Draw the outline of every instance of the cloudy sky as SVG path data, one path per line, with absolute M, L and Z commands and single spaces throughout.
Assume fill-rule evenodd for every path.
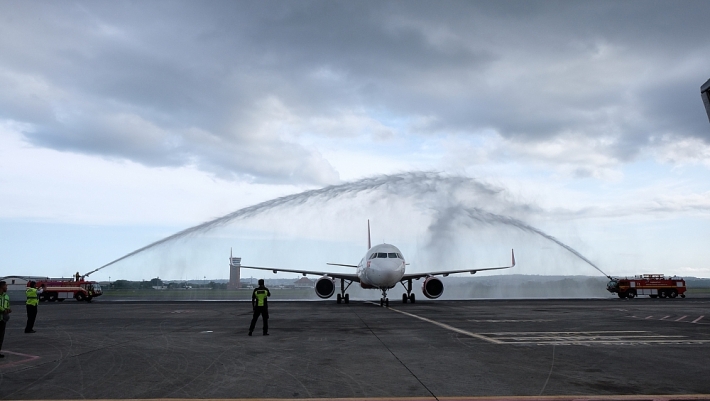
M 0 261 L 0 274 L 66 275 L 91 270 L 143 246 L 191 226 L 273 198 L 384 175 L 435 172 L 429 179 L 464 177 L 494 188 L 516 207 L 501 210 L 500 199 L 476 198 L 484 209 L 513 215 L 574 247 L 612 274 L 666 273 L 710 277 L 710 126 L 698 89 L 710 76 L 710 4 L 706 1 L 581 2 L 269 1 L 238 2 L 26 1 L 0 0 Z M 418 245 L 432 243 L 432 215 L 397 207 L 397 222 L 385 220 L 391 210 L 369 200 L 372 211 L 355 198 L 335 201 L 359 210 L 344 217 L 334 208 L 331 222 L 312 225 L 285 209 L 235 232 L 185 242 L 136 263 L 126 262 L 96 274 L 95 278 L 226 278 L 225 258 L 231 245 L 252 264 L 281 263 L 314 269 L 309 255 L 327 242 L 343 251 L 341 263 L 356 263 L 362 250 L 354 248 L 365 218 L 377 216 L 377 226 L 391 238 L 399 238 L 417 261 Z M 518 274 L 596 274 L 582 267 L 569 268 L 571 262 L 530 238 L 499 233 L 497 239 L 523 249 Z M 179 272 L 149 267 L 165 259 L 185 267 Z M 449 186 L 427 208 L 437 216 Z M 497 263 L 501 260 L 479 254 L 476 263 Z M 296 235 L 303 231 L 323 231 L 328 235 Z

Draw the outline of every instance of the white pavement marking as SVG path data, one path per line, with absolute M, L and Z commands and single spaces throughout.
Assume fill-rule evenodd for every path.
M 705 315 L 701 316 L 691 322 L 692 323 L 696 323 L 705 317 L 703 316 Z
M 675 320 L 676 321 L 681 321 L 688 316 L 686 315 L 684 316 L 683 316 Z
M 583 332 L 563 331 L 558 332 L 500 332 L 482 333 L 480 334 L 495 335 L 512 335 L 516 334 L 520 335 L 531 334 L 542 334 L 540 333 L 549 334 L 577 334 L 581 333 L 592 334 L 617 333 L 645 333 L 648 331 L 591 331 Z
M 690 339 L 685 336 L 679 335 L 661 335 L 650 332 L 642 331 L 598 331 L 594 332 L 515 332 L 479 333 L 506 344 L 568 345 L 615 344 L 702 344 L 710 343 L 710 340 L 700 340 Z
M 670 317 L 670 315 L 666 315 L 668 316 L 665 316 L 659 320 L 663 320 L 669 317 Z
M 486 320 L 472 319 L 467 320 L 470 322 L 476 322 L 497 323 L 501 323 L 522 322 L 550 322 L 554 320 L 544 319 L 532 319 L 510 320 Z
M 448 330 L 452 331 L 475 338 L 488 342 L 496 344 L 503 344 L 503 342 L 485 336 L 460 329 L 452 326 L 410 313 L 395 309 L 391 307 L 387 309 L 412 317 L 431 323 Z
M 649 319 L 653 317 L 654 316 L 648 316 L 644 319 Z

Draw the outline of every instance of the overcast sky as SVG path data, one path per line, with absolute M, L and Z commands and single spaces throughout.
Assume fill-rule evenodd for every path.
M 514 216 L 576 247 L 612 274 L 668 273 L 710 277 L 710 136 L 710 126 L 698 89 L 710 76 L 710 4 L 706 1 L 483 2 L 395 1 L 191 1 L 0 1 L 0 253 L 0 275 L 23 274 L 59 276 L 92 269 L 182 229 L 269 199 L 386 174 L 433 171 L 440 177 L 467 177 L 494 187 L 523 212 Z M 353 222 L 381 215 L 375 226 L 404 242 L 403 248 L 418 256 L 418 244 L 431 244 L 431 214 L 414 210 L 406 234 L 400 222 L 386 221 L 387 209 L 366 210 L 314 226 L 284 210 L 274 225 L 253 222 L 250 231 L 211 246 L 209 258 L 196 241 L 171 251 L 171 262 L 188 266 L 177 276 L 225 278 L 228 246 L 247 246 L 272 254 L 260 261 L 256 251 L 248 264 L 283 263 L 311 269 L 322 260 L 301 258 L 331 240 L 347 249 L 363 230 Z M 526 250 L 518 274 L 597 274 L 592 270 L 570 270 L 568 261 L 525 236 L 509 241 Z M 96 278 L 137 278 L 174 272 L 154 268 L 145 260 L 98 272 Z M 330 235 L 298 237 L 290 228 L 301 223 L 306 231 L 322 230 Z M 362 249 L 343 252 L 341 263 L 357 263 Z M 497 210 L 498 199 L 476 205 Z M 499 262 L 478 253 L 476 263 Z M 427 203 L 430 212 L 445 203 Z M 348 208 L 357 207 L 358 199 L 348 199 Z

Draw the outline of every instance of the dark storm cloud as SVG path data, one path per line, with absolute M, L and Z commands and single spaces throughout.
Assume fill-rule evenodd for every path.
M 707 2 L 333 2 L 329 1 L 267 2 L 76 2 L 72 3 L 4 1 L 0 11 L 0 117 L 31 123 L 34 129 L 24 134 L 30 141 L 41 146 L 125 158 L 151 165 L 194 165 L 216 174 L 278 182 L 325 183 L 337 181 L 337 173 L 316 150 L 298 143 L 304 133 L 337 137 L 354 135 L 355 129 L 344 122 L 323 128 L 317 120 L 344 121 L 343 117 L 354 112 L 384 123 L 404 120 L 404 134 L 425 135 L 444 133 L 472 135 L 489 128 L 512 141 L 524 143 L 546 141 L 568 134 L 611 139 L 603 151 L 619 161 L 632 160 L 640 150 L 658 143 L 655 137 L 694 137 L 710 142 L 710 135 L 697 88 L 707 79 L 710 29 L 706 21 L 710 8 Z

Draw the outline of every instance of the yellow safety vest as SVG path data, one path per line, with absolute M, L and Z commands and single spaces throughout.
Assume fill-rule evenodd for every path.
M 36 287 L 35 288 L 30 287 L 26 289 L 27 300 L 26 303 L 27 305 L 38 306 L 39 302 L 39 300 Z
M 10 302 L 9 295 L 6 293 L 2 294 L 0 294 L 0 313 L 5 311 L 10 308 Z
M 263 289 L 257 289 L 253 292 L 257 300 L 257 306 L 264 306 L 265 304 L 267 296 L 268 298 L 268 294 L 267 290 Z

